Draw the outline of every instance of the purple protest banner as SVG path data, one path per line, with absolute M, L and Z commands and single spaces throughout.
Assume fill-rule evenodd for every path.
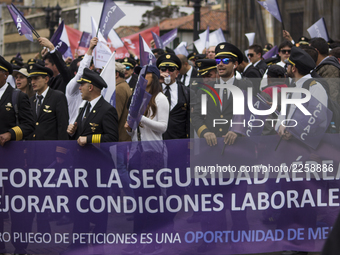
M 26 38 L 32 42 L 33 42 L 33 38 L 32 31 L 31 27 L 27 25 L 24 21 L 24 17 L 23 16 L 17 9 L 12 7 L 12 4 L 11 6 L 7 5 L 8 10 L 15 24 L 17 29 L 20 36 L 25 35 Z
M 157 34 L 152 31 L 151 31 L 156 47 L 156 48 L 163 49 L 164 49 L 164 47 L 163 43 L 161 39 Z
M 152 96 L 148 92 L 144 91 L 146 90 L 147 83 L 148 81 L 144 78 L 146 73 L 147 66 L 143 66 L 142 70 L 140 71 L 138 80 L 134 91 L 132 96 L 131 103 L 129 109 L 129 113 L 127 118 L 127 122 L 132 129 L 132 130 L 136 130 L 144 113 L 149 102 Z
M 261 136 L 264 128 L 266 120 L 269 115 L 260 115 L 252 113 L 254 110 L 250 111 L 247 105 L 248 105 L 245 100 L 244 104 L 245 114 L 243 115 L 233 115 L 232 121 L 231 123 L 230 130 L 237 133 L 248 137 L 257 136 Z M 259 94 L 257 98 L 251 95 L 252 99 L 251 104 L 255 110 L 260 111 L 265 111 L 271 108 L 271 106 L 267 104 L 264 98 Z M 243 91 L 244 97 L 248 98 L 249 93 Z
M 104 2 L 98 29 L 97 31 L 100 31 L 104 38 L 107 40 L 110 31 L 114 26 L 117 22 L 125 16 L 125 13 L 111 0 L 105 0 Z
M 325 133 L 331 121 L 333 113 L 313 96 L 312 95 L 310 101 L 304 104 L 306 108 L 312 115 L 305 115 L 300 109 L 296 107 L 291 119 L 298 123 L 296 125 L 290 120 L 289 125 L 288 131 L 296 138 L 305 144 L 315 149 L 317 148 Z
M 264 59 L 268 59 L 273 57 L 278 54 L 278 47 L 275 45 L 273 48 L 263 55 L 263 57 Z
M 204 139 L 185 139 L 160 141 L 89 144 L 81 148 L 76 141 L 37 141 L 10 142 L 0 149 L 0 174 L 2 192 L 0 210 L 10 214 L 9 218 L 0 217 L 3 224 L 2 236 L 6 241 L 1 243 L 9 254 L 20 248 L 31 254 L 41 254 L 41 250 L 52 252 L 75 254 L 123 254 L 128 250 L 140 251 L 153 250 L 167 255 L 184 254 L 196 254 L 204 248 L 203 254 L 241 254 L 275 252 L 286 250 L 297 250 L 309 252 L 316 252 L 321 250 L 339 211 L 340 195 L 338 183 L 339 169 L 340 138 L 337 134 L 325 134 L 317 150 L 313 150 L 296 140 L 284 141 L 276 153 L 273 148 L 279 140 L 279 136 L 251 137 L 238 137 L 233 146 L 227 146 L 224 157 L 219 154 L 224 143 L 222 138 L 218 138 L 216 146 L 209 147 Z M 122 162 L 125 168 L 116 167 Z M 123 154 L 122 160 L 117 156 Z
M 282 22 L 282 19 L 279 7 L 277 1 L 278 0 L 267 0 L 263 1 L 256 1 L 262 6 L 272 15 L 280 22 Z
M 163 47 L 167 46 L 168 44 L 174 40 L 177 36 L 177 29 L 178 28 L 174 29 L 165 34 L 160 37 L 163 44 Z
M 139 35 L 140 56 L 140 66 L 151 65 L 155 65 L 157 60 L 153 53 L 141 35 Z
M 69 49 L 70 45 L 67 33 L 64 25 L 64 21 L 62 20 L 57 29 L 53 35 L 50 41 L 52 42 L 55 47 L 62 55 Z

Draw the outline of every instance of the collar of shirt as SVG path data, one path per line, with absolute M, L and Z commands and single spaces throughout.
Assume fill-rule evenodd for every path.
M 243 73 L 247 71 L 246 70 L 253 64 L 251 63 L 250 63 L 244 68 Z
M 41 94 L 43 97 L 41 103 L 41 105 L 46 97 L 47 93 L 49 89 L 49 87 L 48 85 L 46 90 L 45 88 L 45 91 Z M 39 99 L 37 98 L 38 94 L 36 92 L 36 99 Z
M 330 57 L 328 56 L 326 57 L 320 62 L 318 66 L 328 58 Z
M 257 66 L 261 60 L 261 59 L 255 63 L 254 66 Z
M 275 64 L 278 65 L 284 68 L 286 65 L 286 63 L 282 61 L 279 62 Z
M 130 77 L 126 79 L 126 82 L 129 83 L 132 77 L 132 74 Z
M 0 89 L 0 99 L 1 101 L 2 96 L 7 88 L 8 87 L 8 83 L 5 83 Z
M 96 98 L 90 101 L 87 101 L 91 104 L 90 111 L 92 111 L 92 110 L 102 96 L 101 95 Z
M 312 78 L 311 74 L 308 74 L 304 76 L 297 81 L 296 81 L 295 85 L 296 83 L 296 87 L 301 88 L 302 88 L 304 82 L 308 79 Z
M 190 68 L 186 74 L 185 86 L 189 86 L 190 82 L 190 80 L 193 68 L 191 65 Z M 181 79 L 182 83 L 184 79 L 184 74 Z
M 233 85 L 234 84 L 235 76 L 232 77 L 225 82 L 220 76 L 220 82 L 221 84 L 226 83 L 228 85 Z M 230 95 L 230 90 L 227 90 L 228 94 L 228 100 Z

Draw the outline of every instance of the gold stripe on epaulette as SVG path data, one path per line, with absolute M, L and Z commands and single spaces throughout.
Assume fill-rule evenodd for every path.
M 202 125 L 198 130 L 197 133 L 198 137 L 202 137 L 200 136 L 203 130 L 207 129 L 207 126 L 206 125 Z
M 20 127 L 16 126 L 12 128 L 15 133 L 16 137 L 16 141 L 19 141 L 23 139 L 23 133 Z
M 317 83 L 314 79 L 310 84 L 309 86 L 313 86 L 313 85 L 317 84 Z
M 64 154 L 66 154 L 68 150 L 67 149 L 63 147 L 57 146 L 56 148 L 56 152 Z
M 96 135 L 92 135 L 92 143 L 100 143 L 101 139 L 101 134 L 94 134 Z

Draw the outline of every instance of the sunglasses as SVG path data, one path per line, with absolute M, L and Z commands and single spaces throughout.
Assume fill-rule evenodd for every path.
M 177 67 L 160 67 L 160 71 L 165 72 L 168 70 L 170 71 L 168 72 L 173 72 L 178 69 L 175 68 Z
M 286 54 L 290 54 L 291 52 L 291 50 L 281 50 L 281 53 Z
M 126 70 L 129 70 L 133 67 L 128 66 L 126 66 Z
M 248 55 L 247 53 L 247 57 L 253 57 L 255 55 L 253 53 L 249 53 Z
M 221 60 L 223 64 L 229 64 L 230 60 L 229 58 L 225 58 L 221 59 L 215 59 L 217 65 L 221 63 Z

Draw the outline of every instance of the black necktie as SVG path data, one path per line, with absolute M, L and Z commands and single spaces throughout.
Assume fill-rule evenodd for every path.
M 90 112 L 91 104 L 88 102 L 87 101 L 85 108 L 86 106 L 84 117 L 83 115 L 82 124 L 83 126 L 85 122 L 87 117 L 88 117 L 88 116 Z
M 183 85 L 187 86 L 186 85 L 185 81 L 186 81 L 187 74 L 184 74 L 183 83 Z
M 166 85 L 165 92 L 166 93 L 164 93 L 167 98 L 169 102 L 170 107 L 171 105 L 171 99 L 170 90 L 170 86 Z
M 40 110 L 42 102 L 43 96 L 41 95 L 37 95 L 38 100 L 36 110 L 36 114 L 38 118 L 39 116 Z

